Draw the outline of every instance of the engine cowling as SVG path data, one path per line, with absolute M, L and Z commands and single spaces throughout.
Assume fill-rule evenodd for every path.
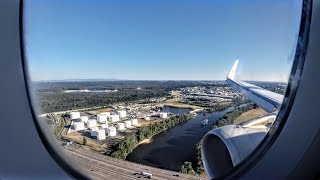
M 242 127 L 241 125 L 228 125 L 213 130 L 207 133 L 204 137 L 202 141 L 202 146 L 201 151 L 204 167 L 210 178 L 211 179 L 222 176 L 228 173 L 233 168 L 250 155 L 250 154 L 259 144 L 268 132 L 268 127 L 264 126 Z

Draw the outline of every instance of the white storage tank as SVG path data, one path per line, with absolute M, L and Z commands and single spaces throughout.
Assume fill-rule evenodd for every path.
M 167 113 L 165 112 L 161 112 L 160 114 L 160 118 L 167 118 Z
M 107 119 L 107 116 L 104 114 L 101 114 L 97 115 L 97 121 L 100 123 L 106 123 Z
M 125 128 L 125 124 L 123 123 L 118 123 L 117 126 L 118 130 L 124 130 Z
M 145 117 L 145 120 L 149 121 L 150 119 L 150 117 Z
M 119 115 L 110 115 L 109 119 L 111 122 L 115 122 L 119 121 Z
M 101 126 L 101 129 L 105 129 L 105 130 L 108 128 L 108 124 L 101 124 L 100 128 Z
M 132 118 L 131 123 L 133 126 L 137 126 L 138 124 L 138 119 L 133 119 Z
M 87 123 L 87 127 L 90 128 L 98 126 L 97 125 L 97 120 L 95 119 L 89 119 Z
M 126 128 L 130 128 L 131 126 L 131 121 L 129 120 L 124 122 Z
M 96 137 L 98 140 L 102 140 L 106 139 L 105 130 L 101 129 L 100 129 L 96 131 L 97 135 L 96 133 Z
M 122 118 L 126 117 L 126 111 L 125 110 L 122 110 L 118 111 L 118 114 L 120 118 Z
M 109 127 L 108 130 L 108 136 L 116 136 L 116 127 Z
M 76 119 L 80 118 L 80 112 L 71 112 L 70 115 L 71 120 L 72 119 Z
M 84 130 L 85 129 L 84 122 L 74 122 L 73 125 L 73 129 L 76 131 Z
M 87 123 L 88 121 L 88 117 L 86 116 L 81 116 L 80 118 L 81 122 Z
M 93 136 L 97 136 L 97 131 L 100 129 L 97 127 L 94 127 L 90 128 L 90 135 Z

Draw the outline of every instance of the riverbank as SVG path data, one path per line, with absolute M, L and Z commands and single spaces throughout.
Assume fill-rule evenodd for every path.
M 152 138 L 154 136 L 152 136 L 149 138 L 145 139 L 138 143 L 138 145 L 145 144 L 153 143 L 152 142 Z

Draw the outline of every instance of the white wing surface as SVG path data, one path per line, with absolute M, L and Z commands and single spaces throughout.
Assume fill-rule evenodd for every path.
M 239 60 L 236 60 L 236 61 L 232 68 L 228 74 L 226 81 L 229 85 L 230 85 L 235 89 L 239 91 L 246 97 L 250 99 L 258 105 L 265 110 L 270 113 L 275 111 L 279 109 L 282 103 L 283 99 L 283 95 L 278 94 L 267 90 L 249 83 L 244 82 L 236 79 L 236 72 Z

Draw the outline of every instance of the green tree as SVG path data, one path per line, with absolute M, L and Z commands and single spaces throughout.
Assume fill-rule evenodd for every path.
M 82 143 L 85 147 L 87 144 L 87 138 L 85 137 L 83 137 L 83 142 Z
M 184 163 L 180 168 L 180 171 L 181 173 L 190 174 L 194 175 L 195 173 L 195 172 L 192 167 L 192 163 L 187 161 L 185 162 Z

